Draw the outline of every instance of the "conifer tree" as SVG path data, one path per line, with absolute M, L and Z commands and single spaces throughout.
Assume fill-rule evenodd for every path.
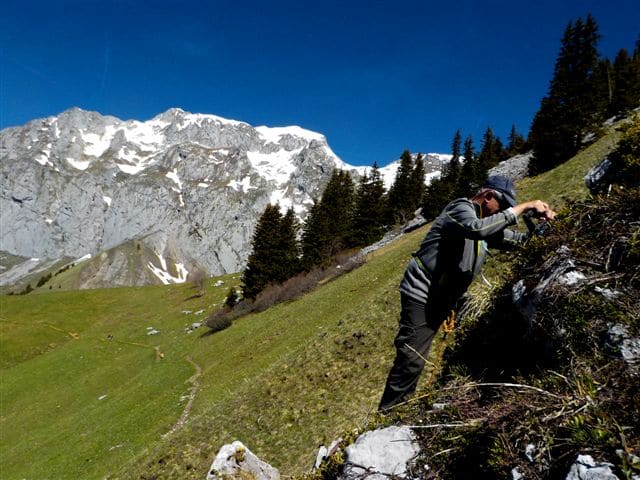
M 300 247 L 297 239 L 298 223 L 293 208 L 289 208 L 283 217 L 280 223 L 279 239 L 278 240 L 281 253 L 280 259 L 275 261 L 280 262 L 281 267 L 278 278 L 275 278 L 277 282 L 281 283 L 285 281 L 299 273 L 301 269 L 300 262 Z
M 524 138 L 517 130 L 515 124 L 513 124 L 508 139 L 507 153 L 509 157 L 524 153 L 526 142 Z
M 495 136 L 492 129 L 488 127 L 483 136 L 482 147 L 478 157 L 478 168 L 477 176 L 480 177 L 485 178 L 488 170 L 499 163 L 502 159 L 502 144 L 498 137 Z
M 333 256 L 348 245 L 349 240 L 352 236 L 351 231 L 355 188 L 352 178 L 348 172 L 336 169 L 326 186 L 321 198 L 312 208 L 307 218 L 302 237 L 302 266 L 304 270 L 309 271 L 315 266 L 324 264 Z
M 279 206 L 269 204 L 258 221 L 252 243 L 252 252 L 249 257 L 242 279 L 244 285 L 243 292 L 244 297 L 252 299 L 269 284 L 276 282 L 279 275 L 279 266 L 280 242 L 279 238 L 282 219 Z
M 328 247 L 329 243 L 329 233 L 328 219 L 322 212 L 320 202 L 316 201 L 311 208 L 307 216 L 303 230 L 301 242 L 302 255 L 301 264 L 301 268 L 305 271 L 311 271 L 316 265 L 320 265 L 329 255 Z
M 459 188 L 458 192 L 458 196 L 469 196 L 476 192 L 484 181 L 484 175 L 481 171 L 473 143 L 472 137 L 468 136 L 465 140 L 463 157 L 464 159 L 458 184 Z
M 415 161 L 410 177 L 409 189 L 407 197 L 407 203 L 406 208 L 410 217 L 412 217 L 414 212 L 421 206 L 426 188 L 425 183 L 425 167 L 422 154 L 418 154 Z
M 445 206 L 453 199 L 450 184 L 446 183 L 441 177 L 433 180 L 426 189 L 422 207 L 422 216 L 428 221 L 429 221 L 437 217 Z
M 389 190 L 387 197 L 387 224 L 404 223 L 412 212 L 411 208 L 412 204 L 411 195 L 411 178 L 414 166 L 411 154 L 408 150 L 405 150 L 400 157 L 400 164 L 397 171 L 395 179 Z
M 542 99 L 540 108 L 533 119 L 529 137 L 535 156 L 529 166 L 532 173 L 539 173 L 547 170 L 570 158 L 579 150 L 583 136 L 600 121 L 599 101 L 601 93 L 596 89 L 597 83 L 594 75 L 598 66 L 599 57 L 596 46 L 600 36 L 594 19 L 590 14 L 585 21 L 579 19 L 574 23 L 570 22 L 565 30 L 562 40 L 561 50 L 555 64 L 554 73 L 547 95 Z
M 460 161 L 462 153 L 462 137 L 459 128 L 455 133 L 452 142 L 452 159 L 444 166 L 442 177 L 446 182 L 453 185 L 457 184 L 461 166 Z
M 371 244 L 382 238 L 384 231 L 384 184 L 381 177 L 377 163 L 374 162 L 371 174 L 366 174 L 361 178 L 357 189 L 351 236 L 349 244 L 352 248 Z
M 328 220 L 329 252 L 329 256 L 333 256 L 347 246 L 347 240 L 350 236 L 351 222 L 353 214 L 353 210 L 355 194 L 355 186 L 349 172 L 337 169 L 333 173 L 323 193 L 320 205 L 323 214 Z
M 613 78 L 612 99 L 609 112 L 610 115 L 616 115 L 621 113 L 625 113 L 640 106 L 640 39 L 632 57 L 625 49 L 621 49 L 616 56 L 613 66 Z

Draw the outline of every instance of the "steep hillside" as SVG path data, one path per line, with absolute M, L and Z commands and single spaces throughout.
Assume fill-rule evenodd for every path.
M 312 466 L 318 446 L 380 421 L 374 413 L 393 354 L 392 341 L 396 331 L 399 299 L 397 286 L 409 256 L 425 233 L 424 227 L 373 253 L 364 266 L 330 282 L 307 296 L 237 320 L 232 327 L 210 336 L 196 325 L 222 302 L 229 288 L 238 278 L 211 279 L 202 297 L 188 284 L 181 285 L 78 291 L 45 288 L 28 296 L 0 296 L 0 383 L 1 409 L 0 467 L 5 478 L 203 478 L 215 453 L 224 444 L 239 439 L 284 474 L 303 474 Z M 561 186 L 579 197 L 587 196 L 581 182 L 587 166 L 595 165 L 601 158 L 584 152 L 563 167 L 573 171 Z M 552 189 L 554 172 L 521 183 L 520 198 L 528 198 L 538 188 L 543 198 L 558 194 Z M 438 342 L 433 350 L 435 368 L 423 376 L 421 393 L 432 395 L 439 357 L 448 342 Z M 495 261 L 485 272 L 497 290 L 508 277 L 509 266 Z M 485 311 L 491 297 L 484 284 L 475 284 L 479 311 Z M 613 143 L 606 137 L 590 147 Z

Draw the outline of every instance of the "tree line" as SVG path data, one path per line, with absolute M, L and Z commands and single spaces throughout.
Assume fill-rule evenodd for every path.
M 481 139 L 480 149 L 476 150 L 472 136 L 463 137 L 460 130 L 455 131 L 451 144 L 451 160 L 443 165 L 440 177 L 425 185 L 425 167 L 422 155 L 412 155 L 407 149 L 402 153 L 395 180 L 386 192 L 377 163 L 355 183 L 348 172 L 335 169 L 319 200 L 315 201 L 303 225 L 298 224 L 292 208 L 282 215 L 278 205 L 268 205 L 258 222 L 253 238 L 252 251 L 242 278 L 244 298 L 252 299 L 268 285 L 281 283 L 297 274 L 328 265 L 339 252 L 371 244 L 382 238 L 386 231 L 413 218 L 419 207 L 425 220 L 433 220 L 450 200 L 455 198 L 472 196 L 482 185 L 492 167 L 514 155 L 532 152 L 528 173 L 537 174 L 552 168 L 572 157 L 581 149 L 588 133 L 597 133 L 604 119 L 626 114 L 640 105 L 640 37 L 632 54 L 621 48 L 613 62 L 598 55 L 597 46 L 600 36 L 595 20 L 590 14 L 586 20 L 579 19 L 566 27 L 548 93 L 543 99 L 526 138 L 513 125 L 505 145 L 489 126 Z

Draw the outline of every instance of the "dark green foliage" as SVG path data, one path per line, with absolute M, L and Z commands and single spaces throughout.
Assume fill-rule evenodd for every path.
M 464 160 L 458 184 L 460 188 L 459 195 L 468 197 L 474 194 L 481 186 L 484 179 L 477 155 L 476 156 L 472 137 L 468 136 L 464 143 L 464 152 L 463 154 Z
M 457 185 L 460 177 L 462 152 L 462 137 L 459 128 L 454 135 L 452 142 L 452 157 L 449 163 L 444 166 L 441 178 L 447 183 L 451 185 Z
M 355 196 L 355 187 L 349 172 L 335 169 L 326 187 L 319 202 L 316 202 L 309 212 L 302 235 L 302 267 L 306 272 L 318 265 L 324 264 L 330 261 L 331 257 L 349 245 L 349 241 L 353 236 L 351 229 Z
M 509 157 L 519 154 L 524 153 L 527 147 L 525 138 L 518 132 L 515 125 L 513 125 L 508 138 L 509 142 L 506 151 Z
M 374 163 L 372 171 L 370 175 L 365 174 L 360 181 L 356 193 L 355 208 L 352 221 L 351 236 L 349 240 L 349 246 L 356 247 L 368 245 L 373 243 L 382 238 L 384 231 L 384 185 L 380 175 L 377 163 Z
M 308 214 L 303 231 L 302 238 L 302 267 L 304 271 L 309 271 L 316 265 L 320 265 L 329 255 L 328 245 L 330 244 L 329 235 L 329 219 L 322 213 L 320 202 L 315 202 Z
M 417 205 L 415 197 L 415 188 L 413 176 L 414 162 L 411 153 L 405 149 L 400 158 L 400 164 L 398 168 L 394 182 L 390 188 L 387 197 L 387 212 L 386 217 L 387 223 L 391 225 L 405 223 L 408 219 L 412 218 Z
M 252 252 L 248 260 L 247 266 L 243 274 L 243 295 L 248 298 L 253 298 L 270 283 L 281 283 L 298 271 L 298 253 L 296 241 L 295 223 L 292 210 L 283 217 L 280 212 L 279 206 L 268 205 L 258 222 L 253 239 Z
M 235 307 L 237 303 L 241 300 L 241 295 L 236 287 L 231 287 L 225 299 L 224 303 L 227 308 L 231 308 Z
M 422 208 L 422 214 L 425 219 L 429 221 L 436 218 L 442 210 L 454 197 L 452 185 L 441 179 L 434 179 L 427 188 L 424 197 L 424 202 Z
M 633 54 L 630 56 L 626 49 L 621 49 L 618 53 L 613 64 L 612 87 L 612 99 L 609 111 L 609 115 L 615 115 L 621 113 L 625 113 L 640 106 L 640 41 L 639 39 Z
M 423 158 L 421 154 L 418 154 L 415 160 L 413 168 L 410 176 L 409 189 L 407 197 L 407 203 L 406 208 L 409 213 L 411 218 L 413 217 L 413 213 L 420 207 L 426 190 L 425 183 L 425 168 Z
M 38 282 L 36 287 L 40 287 L 44 285 L 52 278 L 52 274 L 50 273 L 40 278 Z
M 300 249 L 297 238 L 298 223 L 292 208 L 290 208 L 282 219 L 280 227 L 278 240 L 280 244 L 281 253 L 281 257 L 278 261 L 281 265 L 281 269 L 277 282 L 281 283 L 299 273 L 300 269 Z
M 529 136 L 534 153 L 534 158 L 530 165 L 531 172 L 535 174 L 548 170 L 572 157 L 581 148 L 583 137 L 602 121 L 601 103 L 603 83 L 596 73 L 599 65 L 597 46 L 600 36 L 594 19 L 590 14 L 584 22 L 581 18 L 574 23 L 570 22 L 564 33 L 561 49 L 556 62 L 548 93 L 542 101 L 541 106 L 534 118 Z
M 482 147 L 478 157 L 478 163 L 477 178 L 484 180 L 486 178 L 488 170 L 499 163 L 501 161 L 505 159 L 503 146 L 502 143 L 498 137 L 494 135 L 493 130 L 489 127 L 485 132 L 482 142 Z
M 640 117 L 635 119 L 633 123 L 627 127 L 617 147 L 611 154 L 609 158 L 612 164 L 611 171 L 608 175 L 605 184 L 608 185 L 614 183 L 630 188 L 637 188 L 640 184 Z

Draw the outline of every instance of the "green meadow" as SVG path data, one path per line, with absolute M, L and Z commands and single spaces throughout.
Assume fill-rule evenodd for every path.
M 236 320 L 230 328 L 210 335 L 207 328 L 189 329 L 221 305 L 231 285 L 239 283 L 239 274 L 209 280 L 204 295 L 198 298 L 191 284 L 92 290 L 38 290 L 27 295 L 0 296 L 0 475 L 3 479 L 204 478 L 214 455 L 222 445 L 238 439 L 286 475 L 301 474 L 312 467 L 318 447 L 365 426 L 372 420 L 391 361 L 399 307 L 397 288 L 405 265 L 426 231 L 426 226 L 373 253 L 364 266 L 325 284 L 309 295 Z M 584 197 L 583 174 L 615 146 L 618 133 L 614 130 L 557 170 L 519 182 L 519 199 L 545 198 L 558 208 L 569 199 Z M 500 277 L 499 269 L 489 265 L 487 276 Z M 423 388 L 431 378 L 428 372 L 423 377 Z M 218 279 L 226 282 L 220 287 L 213 286 Z

